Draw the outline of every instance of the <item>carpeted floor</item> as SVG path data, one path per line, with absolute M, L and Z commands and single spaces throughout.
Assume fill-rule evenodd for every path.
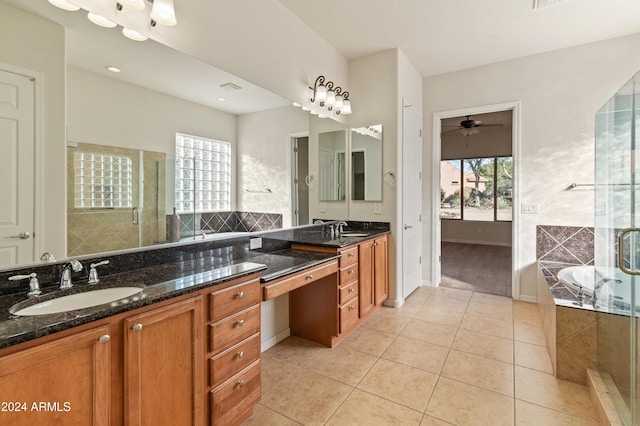
M 512 293 L 512 282 L 511 278 L 512 264 L 511 247 L 442 242 L 441 251 L 441 286 L 510 297 Z

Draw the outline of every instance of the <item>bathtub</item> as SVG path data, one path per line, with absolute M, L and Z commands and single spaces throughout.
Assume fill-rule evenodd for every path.
M 615 268 L 607 267 L 598 267 L 591 265 L 580 265 L 562 269 L 557 274 L 558 280 L 573 292 L 577 293 L 581 290 L 587 299 L 592 298 L 594 294 L 594 288 L 597 284 L 599 287 L 596 291 L 597 304 L 599 310 L 617 311 L 629 311 L 631 304 L 632 294 L 631 296 L 632 277 Z M 638 302 L 638 296 L 636 293 L 636 308 L 640 309 Z

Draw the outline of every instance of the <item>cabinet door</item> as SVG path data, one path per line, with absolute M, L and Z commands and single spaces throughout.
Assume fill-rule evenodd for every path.
M 374 239 L 373 251 L 374 249 L 374 277 L 375 299 L 375 305 L 381 305 L 388 297 L 388 250 L 387 237 L 386 236 Z
M 362 319 L 374 306 L 374 290 L 373 267 L 373 241 L 369 240 L 360 244 L 359 251 L 359 315 Z
M 203 306 L 202 297 L 196 297 L 137 315 L 123 321 L 125 338 L 124 362 L 125 366 L 125 417 L 127 425 L 158 425 L 162 424 L 183 425 L 194 425 L 203 423 L 203 399 L 205 398 L 203 328 Z
M 9 355 L 0 358 L 0 425 L 46 425 L 50 424 L 71 425 L 109 425 L 109 350 L 109 329 L 105 326 L 82 332 Z

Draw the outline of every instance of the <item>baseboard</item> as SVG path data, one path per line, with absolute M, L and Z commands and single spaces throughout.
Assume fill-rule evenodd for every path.
M 537 303 L 538 301 L 536 296 L 522 295 L 520 295 L 518 300 L 525 302 L 533 303 Z
M 452 239 L 443 239 L 440 241 L 444 242 L 459 243 L 466 244 L 483 245 L 498 246 L 511 247 L 511 242 L 498 242 L 492 241 L 474 240 Z
M 267 340 L 263 342 L 261 342 L 261 352 L 264 352 L 270 348 L 274 346 L 281 341 L 285 339 L 291 335 L 290 328 L 286 329 Z
M 432 281 L 430 280 L 422 280 L 421 282 L 421 286 L 426 287 L 435 287 L 433 288 L 440 286 L 438 285 L 434 285 Z
M 395 308 L 399 308 L 403 306 L 404 304 L 404 300 L 402 299 L 396 299 L 394 300 L 388 299 L 383 302 L 384 307 L 385 306 Z

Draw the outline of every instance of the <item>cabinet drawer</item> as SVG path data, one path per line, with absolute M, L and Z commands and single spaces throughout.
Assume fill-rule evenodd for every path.
M 209 345 L 210 351 L 217 353 L 247 338 L 260 331 L 260 304 L 253 307 L 233 315 L 225 319 L 209 325 Z
M 246 367 L 258 360 L 260 356 L 260 335 L 257 334 L 252 337 L 232 347 L 217 355 L 209 360 L 209 374 L 210 378 L 209 382 L 211 386 L 216 386 Z
M 358 282 L 356 281 L 348 285 L 341 287 L 339 291 L 339 304 L 341 305 L 353 298 L 357 297 L 358 293 Z
M 351 329 L 357 322 L 359 317 L 358 308 L 358 300 L 357 298 L 340 307 L 340 333 L 343 333 Z
M 348 284 L 358 280 L 359 272 L 358 264 L 355 263 L 345 268 L 341 269 L 340 274 L 340 285 Z
M 218 388 L 214 390 L 210 393 L 211 415 L 211 425 L 223 425 L 236 424 L 241 416 L 261 400 L 260 367 L 260 363 L 258 360 L 256 363 L 241 372 L 224 383 Z
M 357 246 L 347 249 L 341 251 L 340 264 L 341 269 L 354 264 L 358 262 L 358 246 Z
M 315 267 L 306 269 L 300 272 L 286 278 L 280 279 L 268 284 L 263 287 L 263 300 L 269 300 L 308 284 L 338 271 L 338 264 L 336 260 L 324 263 Z
M 260 302 L 260 284 L 258 279 L 248 283 L 235 286 L 211 293 L 209 296 L 209 317 L 210 321 L 216 321 L 229 315 L 240 311 L 248 307 L 256 304 Z

